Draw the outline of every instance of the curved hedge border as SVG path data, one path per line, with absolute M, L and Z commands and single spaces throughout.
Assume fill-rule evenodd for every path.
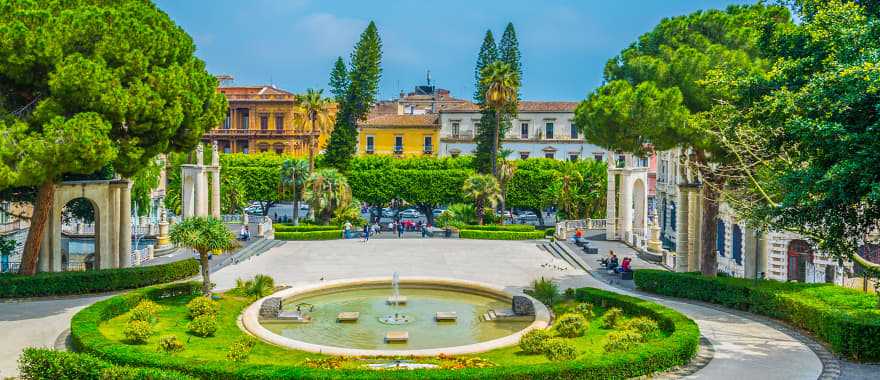
M 231 365 L 226 360 L 208 362 L 183 358 L 156 352 L 144 352 L 131 349 L 128 345 L 109 340 L 99 332 L 99 324 L 124 313 L 143 299 L 157 299 L 174 295 L 197 294 L 201 285 L 197 283 L 177 283 L 163 286 L 141 289 L 93 304 L 76 314 L 71 323 L 71 335 L 74 348 L 119 365 L 160 368 L 179 371 L 188 375 L 208 379 L 247 380 L 261 378 L 288 379 L 416 379 L 434 380 L 463 379 L 474 380 L 507 379 L 525 380 L 538 379 L 596 379 L 631 378 L 646 375 L 688 363 L 695 354 L 699 345 L 699 330 L 694 322 L 676 311 L 645 300 L 591 288 L 576 289 L 576 299 L 602 305 L 618 307 L 630 314 L 648 316 L 655 319 L 668 336 L 650 345 L 641 345 L 628 351 L 608 354 L 586 362 L 572 361 L 530 365 L 521 365 L 463 369 L 451 371 L 434 369 L 401 371 L 381 371 L 354 369 L 328 370 L 296 366 L 270 365 Z
M 465 239 L 501 240 L 532 240 L 543 239 L 546 233 L 542 230 L 525 232 L 509 231 L 488 231 L 466 230 L 461 230 L 459 233 L 460 238 Z
M 19 365 L 22 378 L 33 380 L 84 379 L 92 380 L 99 379 L 130 380 L 148 379 L 153 380 L 194 380 L 196 379 L 178 372 L 152 368 L 138 368 L 117 366 L 87 354 L 81 354 L 45 349 L 29 348 L 24 350 L 19 360 Z
M 489 225 L 465 225 L 458 228 L 461 230 L 484 231 L 503 231 L 524 232 L 528 232 L 535 231 L 535 227 L 531 225 L 512 224 L 506 225 L 500 225 L 493 224 Z
M 188 278 L 198 274 L 201 266 L 197 260 L 186 259 L 170 263 L 158 265 L 113 269 L 108 269 L 74 272 L 53 272 L 39 273 L 33 276 L 4 274 L 0 276 L 0 298 L 13 298 L 51 296 L 93 293 L 135 288 L 170 282 Z
M 328 231 L 295 232 L 275 232 L 274 236 L 275 240 L 327 240 L 342 239 L 343 230 L 330 230 Z
M 859 361 L 880 361 L 880 310 L 863 308 L 874 306 L 874 297 L 866 296 L 865 302 L 857 302 L 862 295 L 854 290 L 823 284 L 783 283 L 775 281 L 755 281 L 748 279 L 718 277 L 712 278 L 690 273 L 678 273 L 655 270 L 635 270 L 634 282 L 640 289 L 658 294 L 703 301 L 755 313 L 782 320 L 811 332 L 829 344 L 834 352 Z M 820 297 L 836 298 L 841 305 L 862 305 L 858 308 L 830 305 Z M 820 291 L 823 296 L 816 296 Z
M 331 231 L 340 230 L 340 226 L 330 225 L 326 226 L 316 225 L 301 225 L 279 224 L 274 224 L 273 229 L 277 232 L 304 232 L 327 231 Z

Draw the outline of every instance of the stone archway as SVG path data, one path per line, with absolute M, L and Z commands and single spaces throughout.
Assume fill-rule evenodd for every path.
M 211 162 L 209 166 L 204 163 L 204 148 L 201 144 L 197 145 L 195 154 L 197 163 L 181 165 L 181 176 L 182 180 L 181 199 L 182 217 L 187 218 L 198 216 L 211 216 L 215 218 L 220 218 L 220 170 L 218 146 L 215 141 L 212 146 Z M 211 183 L 209 192 L 208 177 L 210 173 Z
M 83 198 L 91 202 L 95 215 L 95 238 L 94 269 L 122 268 L 130 266 L 131 238 L 131 183 L 127 180 L 95 180 L 93 181 L 75 181 L 59 183 L 55 188 L 52 208 L 49 213 L 38 260 L 38 270 L 42 272 L 57 272 L 62 270 L 62 256 L 61 221 L 63 207 L 76 198 Z

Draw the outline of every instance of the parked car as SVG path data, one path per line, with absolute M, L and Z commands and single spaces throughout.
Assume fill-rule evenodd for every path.
M 414 219 L 419 218 L 423 215 L 421 213 L 414 209 L 408 209 L 399 213 L 399 217 L 403 219 Z
M 517 217 L 517 223 L 523 224 L 527 224 L 536 225 L 540 224 L 539 218 L 533 213 L 529 213 L 531 214 L 522 214 Z
M 447 210 L 443 209 L 437 208 L 439 209 L 436 209 L 432 210 L 432 214 L 435 219 L 437 217 L 445 211 Z
M 244 209 L 247 214 L 258 215 L 262 215 L 263 209 L 258 205 L 251 205 Z
M 391 208 L 383 208 L 381 213 L 382 215 L 382 217 L 391 218 L 395 216 L 395 210 Z

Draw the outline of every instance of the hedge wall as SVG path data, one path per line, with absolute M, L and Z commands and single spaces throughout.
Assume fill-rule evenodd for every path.
M 325 231 L 329 231 L 340 230 L 340 226 L 330 225 L 326 226 L 318 225 L 299 225 L 297 226 L 289 224 L 274 224 L 273 229 L 277 232 L 304 232 Z
M 464 230 L 483 231 L 503 231 L 526 232 L 535 231 L 535 227 L 531 225 L 514 224 L 506 225 L 500 225 L 493 224 L 489 225 L 464 225 L 458 229 Z
M 737 278 L 711 278 L 691 273 L 678 273 L 654 270 L 637 270 L 634 274 L 634 282 L 640 289 L 659 294 L 703 301 L 751 312 L 782 320 L 811 332 L 830 345 L 834 352 L 858 361 L 880 361 L 880 309 L 876 309 L 877 301 L 875 296 L 863 294 L 857 291 L 828 284 L 785 283 L 774 281 L 759 281 Z
M 102 380 L 106 379 L 123 380 L 139 380 L 143 379 L 158 380 L 196 380 L 194 378 L 178 372 L 152 368 L 137 368 L 114 365 L 87 354 L 80 354 L 44 349 L 26 348 L 19 359 L 20 374 L 23 379 L 36 380 L 56 380 L 60 379 L 79 380 Z
M 342 238 L 343 230 L 338 230 L 302 232 L 275 232 L 274 236 L 276 240 L 333 240 Z
M 71 335 L 74 348 L 119 365 L 160 368 L 179 371 L 189 375 L 205 379 L 247 380 L 260 378 L 287 379 L 404 379 L 435 380 L 464 379 L 471 380 L 510 379 L 521 380 L 544 379 L 618 379 L 638 377 L 687 363 L 696 352 L 699 342 L 699 331 L 695 323 L 676 311 L 636 298 L 591 288 L 577 289 L 576 296 L 579 300 L 593 302 L 601 305 L 621 307 L 626 313 L 651 316 L 669 336 L 650 345 L 640 345 L 624 352 L 606 354 L 600 360 L 559 362 L 533 365 L 502 366 L 485 368 L 470 368 L 452 371 L 435 369 L 402 371 L 381 371 L 357 369 L 326 370 L 301 366 L 234 364 L 224 360 L 212 361 L 192 360 L 162 353 L 142 352 L 123 344 L 108 340 L 97 328 L 100 324 L 127 311 L 144 298 L 155 299 L 174 295 L 197 294 L 200 288 L 200 283 L 179 283 L 157 287 L 141 289 L 93 304 L 75 315 L 71 323 Z
M 108 269 L 73 272 L 63 272 L 39 273 L 33 276 L 5 274 L 0 275 L 0 298 L 12 298 L 67 295 L 103 292 L 142 287 L 175 281 L 191 277 L 199 273 L 200 265 L 197 260 L 186 259 L 166 264 L 115 269 Z
M 530 240 L 543 239 L 546 233 L 542 230 L 525 232 L 509 231 L 489 231 L 467 230 L 461 230 L 459 233 L 460 238 L 465 239 L 501 240 Z

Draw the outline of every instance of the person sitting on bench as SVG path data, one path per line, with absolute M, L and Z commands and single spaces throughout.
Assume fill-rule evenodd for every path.
M 630 272 L 631 270 L 631 258 L 627 257 L 628 258 L 624 258 L 621 264 L 620 268 L 616 269 L 618 273 Z
M 577 246 L 579 246 L 583 245 L 585 241 L 583 239 L 583 231 L 579 228 L 575 231 L 574 242 Z
M 613 250 L 609 250 L 609 256 L 600 259 L 600 263 L 603 267 L 608 268 L 611 260 L 611 258 L 616 258 L 615 254 L 614 254 Z

